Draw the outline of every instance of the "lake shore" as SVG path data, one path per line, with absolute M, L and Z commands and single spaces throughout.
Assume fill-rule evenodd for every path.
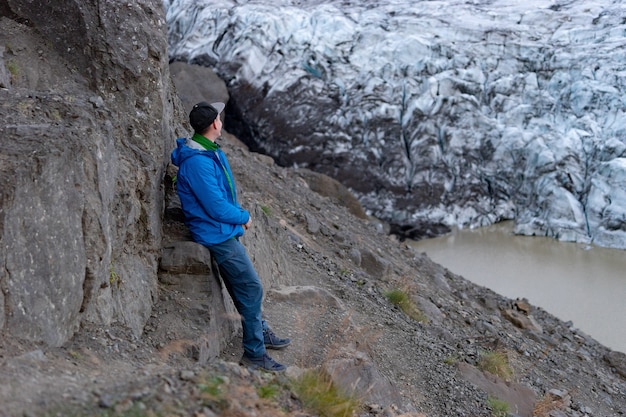
M 509 298 L 526 298 L 533 304 L 543 308 L 565 321 L 572 321 L 574 327 L 581 330 L 612 349 L 626 352 L 626 327 L 613 325 L 626 316 L 626 278 L 623 273 L 626 268 L 626 259 L 624 251 L 558 241 L 550 238 L 513 235 L 513 222 L 505 222 L 493 226 L 476 229 L 457 229 L 445 236 L 410 243 L 417 249 L 425 252 L 434 260 L 453 272 Z

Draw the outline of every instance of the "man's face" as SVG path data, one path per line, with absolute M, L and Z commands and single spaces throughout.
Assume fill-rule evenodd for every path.
M 214 122 L 214 124 L 216 131 L 219 134 L 217 135 L 221 135 L 221 132 L 223 125 L 221 118 L 221 115 L 218 115 Z

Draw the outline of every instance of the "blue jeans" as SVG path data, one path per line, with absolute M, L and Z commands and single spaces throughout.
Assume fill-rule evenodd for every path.
M 220 244 L 207 246 L 219 267 L 220 274 L 237 310 L 241 316 L 243 331 L 243 342 L 244 354 L 249 357 L 260 357 L 266 353 L 263 336 L 262 307 L 263 288 L 257 273 L 250 259 L 244 246 L 234 237 Z

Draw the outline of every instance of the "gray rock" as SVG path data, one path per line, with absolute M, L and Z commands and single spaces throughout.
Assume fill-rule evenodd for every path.
M 430 320 L 436 323 L 440 323 L 445 319 L 445 315 L 434 303 L 429 300 L 425 298 L 420 296 L 415 296 L 416 304 L 421 312 L 425 314 L 428 318 Z
M 7 243 L 0 248 L 0 287 L 4 289 L 0 310 L 4 312 L 0 327 L 12 335 L 57 346 L 67 341 L 84 321 L 106 326 L 114 322 L 121 323 L 139 336 L 149 315 L 156 289 L 157 254 L 161 244 L 162 181 L 165 155 L 173 145 L 175 102 L 169 79 L 169 63 L 164 32 L 165 19 L 160 3 L 150 0 L 145 8 L 132 4 L 65 1 L 60 15 L 51 2 L 38 2 L 25 7 L 22 1 L 9 0 L 6 6 L 15 16 L 30 21 L 30 26 L 16 24 L 14 20 L 0 19 L 0 43 L 12 45 L 11 59 L 19 73 L 12 81 L 11 94 L 2 89 L 0 118 L 5 121 L 0 128 L 3 139 L 0 146 L 2 192 L 0 196 L 0 239 Z M 55 45 L 56 49 L 31 47 L 46 44 Z M 102 97 L 95 104 L 93 96 Z
M 624 378 L 626 378 L 626 354 L 622 352 L 615 351 L 611 351 L 605 355 L 604 358 L 616 371 L 619 374 Z
M 407 411 L 414 411 L 413 405 L 407 403 L 398 393 L 398 388 L 385 377 L 365 352 L 355 351 L 353 347 L 345 347 L 332 358 L 325 362 L 324 367 L 334 382 L 346 392 L 360 399 L 366 403 L 376 404 L 385 407 L 395 406 Z
M 282 287 L 269 289 L 268 292 L 272 299 L 279 301 L 288 301 L 303 305 L 320 305 L 331 306 L 343 310 L 345 307 L 342 302 L 328 291 L 322 288 L 311 286 L 286 286 Z
M 370 275 L 377 278 L 384 278 L 388 273 L 390 269 L 390 265 L 388 261 L 366 248 L 361 250 L 361 265 L 364 271 Z
M 362 261 L 361 252 L 356 248 L 351 248 L 348 253 L 349 258 L 356 266 L 360 266 Z
M 331 198 L 337 203 L 347 208 L 351 213 L 360 218 L 366 219 L 367 216 L 360 202 L 348 188 L 340 182 L 333 178 L 322 173 L 315 172 L 307 169 L 299 169 L 298 173 L 307 183 L 310 189 L 324 196 Z
M 42 363 L 46 361 L 45 355 L 43 351 L 39 349 L 23 354 L 15 358 L 14 360 L 21 363 L 26 364 L 35 364 Z
M 164 246 L 162 253 L 160 264 L 160 268 L 164 271 L 173 274 L 209 274 L 211 271 L 211 256 L 209 250 L 205 247 L 197 243 L 190 241 L 178 241 Z
M 320 232 L 320 227 L 321 229 L 320 223 L 316 217 L 309 213 L 306 213 L 307 230 L 309 233 L 314 235 Z
M 194 104 L 203 101 L 213 102 L 218 101 L 228 104 L 229 98 L 229 94 L 225 84 L 214 71 L 204 66 L 189 64 L 185 62 L 177 61 L 170 64 L 170 69 L 171 77 L 176 87 L 176 92 L 185 107 L 185 113 L 188 114 Z
M 4 46 L 0 46 L 0 88 L 4 88 L 9 89 L 11 86 L 11 76 L 10 72 L 7 68 L 7 63 L 5 60 L 5 50 L 6 50 Z
M 439 272 L 437 273 L 432 275 L 432 281 L 434 285 L 443 290 L 448 292 L 452 290 L 449 284 L 446 280 L 445 276 L 443 272 Z
M 179 375 L 180 379 L 184 381 L 193 381 L 195 377 L 195 372 L 190 370 L 182 370 Z
M 486 372 L 482 372 L 478 369 L 466 363 L 458 363 L 459 370 L 466 379 L 496 398 L 507 402 L 512 410 L 514 410 L 522 417 L 531 417 L 533 414 L 533 409 L 536 399 L 535 393 L 529 388 L 521 384 L 510 381 L 505 381 L 496 376 Z

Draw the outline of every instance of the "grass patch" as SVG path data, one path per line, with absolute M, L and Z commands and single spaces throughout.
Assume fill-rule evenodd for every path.
M 513 374 L 512 368 L 509 364 L 507 355 L 505 353 L 497 351 L 485 351 L 480 354 L 478 362 L 478 368 L 484 371 L 486 371 L 503 379 L 508 381 L 512 378 Z
M 265 205 L 261 205 L 261 209 L 265 215 L 270 216 L 272 212 L 270 207 Z
M 360 405 L 359 401 L 352 396 L 348 395 L 340 390 L 332 381 L 330 377 L 326 372 L 314 370 L 309 370 L 304 373 L 298 378 L 292 382 L 292 389 L 299 397 L 305 407 L 315 414 L 321 417 L 347 417 L 352 416 Z
M 269 383 L 271 384 L 262 385 L 257 388 L 257 394 L 260 398 L 267 399 L 272 399 L 278 396 L 278 394 L 282 391 L 280 386 L 274 383 Z
M 492 417 L 507 417 L 509 413 L 509 407 L 508 403 L 504 401 L 494 397 L 489 396 L 487 402 L 490 407 L 492 411 Z
M 13 79 L 17 78 L 18 77 L 20 73 L 20 69 L 18 64 L 14 61 L 9 61 L 6 66 Z
M 206 394 L 211 397 L 216 398 L 220 398 L 223 394 L 222 390 L 222 386 L 226 380 L 220 376 L 211 376 L 206 378 L 204 382 L 200 383 L 198 387 L 199 387 L 200 391 Z
M 449 366 L 454 365 L 458 363 L 460 359 L 458 355 L 450 355 L 444 359 L 444 364 L 449 365 Z
M 228 404 L 225 394 L 224 386 L 226 382 L 224 378 L 218 375 L 207 375 L 202 378 L 201 382 L 198 383 L 198 387 L 200 391 L 200 398 L 203 405 L 211 407 L 218 410 L 223 410 L 227 408 Z
M 115 287 L 119 288 L 121 286 L 122 282 L 121 278 L 120 277 L 116 272 L 114 268 L 113 264 L 110 264 L 109 271 L 109 283 L 111 287 Z
M 417 307 L 411 300 L 407 293 L 400 289 L 392 289 L 384 294 L 388 301 L 397 306 L 408 316 L 413 319 L 419 322 L 426 322 L 427 318 Z

